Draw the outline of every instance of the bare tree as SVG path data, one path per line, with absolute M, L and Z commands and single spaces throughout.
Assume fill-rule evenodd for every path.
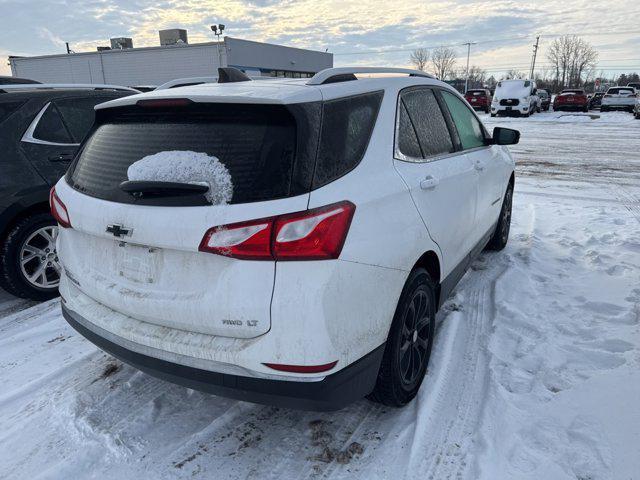
M 468 76 L 469 82 L 469 88 L 479 88 L 484 86 L 486 80 L 487 74 L 485 70 L 480 67 L 474 65 L 469 68 L 469 72 Z M 466 72 L 463 72 L 463 76 L 466 75 Z
M 434 72 L 437 78 L 441 80 L 445 80 L 449 77 L 455 74 L 455 63 L 456 54 L 455 50 L 449 47 L 439 47 L 434 49 L 431 56 L 431 63 L 432 63 Z
M 429 60 L 429 51 L 424 48 L 419 48 L 415 50 L 410 54 L 410 61 L 418 70 L 425 71 Z
M 577 87 L 582 85 L 586 81 L 594 76 L 598 57 L 598 53 L 590 43 L 579 37 L 572 35 L 567 35 L 554 40 L 550 46 L 547 55 L 547 59 L 551 64 L 554 71 L 556 88 L 561 89 L 565 87 Z
M 525 79 L 526 77 L 525 73 L 522 72 L 516 69 L 509 69 L 511 70 L 507 71 L 503 79 L 507 80 L 510 79 Z

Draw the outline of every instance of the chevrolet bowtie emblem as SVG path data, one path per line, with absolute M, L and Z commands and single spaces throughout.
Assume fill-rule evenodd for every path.
M 106 232 L 110 233 L 119 238 L 122 237 L 127 236 L 131 236 L 133 231 L 133 229 L 125 228 L 124 226 L 117 224 L 107 225 Z

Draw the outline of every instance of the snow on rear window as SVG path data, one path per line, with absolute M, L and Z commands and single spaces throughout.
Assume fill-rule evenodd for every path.
M 228 204 L 233 196 L 233 187 L 231 175 L 225 165 L 216 157 L 202 152 L 186 151 L 164 151 L 155 154 L 146 156 L 130 165 L 127 170 L 128 179 L 134 181 L 159 181 L 198 184 L 205 183 L 210 188 L 204 196 L 214 205 Z
M 509 80 L 507 81 L 501 81 L 498 85 L 495 92 L 495 96 L 500 99 L 505 98 L 519 98 L 530 95 L 531 90 L 529 81 L 519 80 Z

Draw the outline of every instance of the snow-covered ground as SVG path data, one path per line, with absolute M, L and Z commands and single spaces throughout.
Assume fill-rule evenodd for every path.
M 618 480 L 640 479 L 640 122 L 623 113 L 608 113 L 597 119 L 546 113 L 527 119 L 484 119 L 488 126 L 503 125 L 521 129 L 523 141 L 513 148 L 518 165 L 511 240 L 504 252 L 483 254 L 468 272 L 440 314 L 436 344 L 428 374 L 417 399 L 406 408 L 397 411 L 362 400 L 337 413 L 302 412 L 238 402 L 193 391 L 157 380 L 111 359 L 73 331 L 62 319 L 58 300 L 33 306 L 0 293 L 0 478 L 42 478 L 224 478 L 360 478 Z

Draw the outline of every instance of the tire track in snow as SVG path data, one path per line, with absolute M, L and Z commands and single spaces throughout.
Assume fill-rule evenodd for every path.
M 614 188 L 612 185 L 611 190 L 614 195 L 640 224 L 640 200 L 633 194 L 622 185 L 616 185 Z

